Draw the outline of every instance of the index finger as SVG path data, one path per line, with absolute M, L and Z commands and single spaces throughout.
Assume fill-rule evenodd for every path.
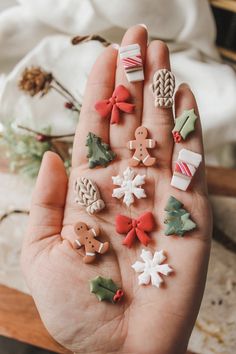
M 76 130 L 74 141 L 72 157 L 72 166 L 76 167 L 86 162 L 87 151 L 86 142 L 86 138 L 89 132 L 91 132 L 102 138 L 103 142 L 109 143 L 109 120 L 101 118 L 95 109 L 94 106 L 96 102 L 111 97 L 114 88 L 117 57 L 117 50 L 111 46 L 106 48 L 96 61 L 89 76 L 84 96 L 83 104 L 80 115 L 78 124 Z

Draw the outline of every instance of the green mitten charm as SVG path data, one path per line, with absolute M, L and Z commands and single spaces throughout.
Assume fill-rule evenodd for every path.
M 194 131 L 195 126 L 195 122 L 197 118 L 196 113 L 195 115 L 194 109 L 190 109 L 192 110 L 184 110 L 182 114 L 178 117 L 176 118 L 175 122 L 175 126 L 172 132 L 174 139 L 175 142 L 178 143 L 183 139 L 185 140 L 188 135 L 193 131 Z
M 167 211 L 167 216 L 164 222 L 166 224 L 165 235 L 169 236 L 170 235 L 175 235 L 184 236 L 185 233 L 196 228 L 196 224 L 190 219 L 190 215 L 183 207 L 182 209 L 183 204 L 177 200 L 177 199 L 172 196 L 171 196 L 168 201 L 166 206 L 165 211 Z
M 108 278 L 104 278 L 100 276 L 97 276 L 97 277 L 91 280 L 90 283 L 90 292 L 95 294 L 99 301 L 108 301 L 112 303 L 116 303 L 122 298 L 124 294 L 122 289 L 117 286 L 113 281 L 112 279 Z
M 89 132 L 87 136 L 86 146 L 88 147 L 88 154 L 87 156 L 89 160 L 89 168 L 93 168 L 100 165 L 101 166 L 106 167 L 116 156 L 116 155 L 110 148 L 110 146 L 102 141 L 101 138 L 90 132 Z

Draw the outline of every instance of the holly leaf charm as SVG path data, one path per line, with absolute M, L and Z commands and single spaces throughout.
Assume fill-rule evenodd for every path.
M 190 109 L 192 110 L 184 110 L 182 114 L 180 116 L 176 118 L 175 122 L 175 126 L 172 132 L 175 142 L 178 143 L 183 139 L 185 140 L 188 135 L 195 129 L 195 122 L 197 118 L 196 113 L 195 115 L 194 109 Z
M 122 289 L 117 286 L 111 278 L 106 278 L 99 276 L 97 276 L 97 277 L 91 280 L 90 281 L 90 292 L 95 294 L 99 301 L 108 301 L 114 304 L 118 302 L 123 296 L 123 292 Z
M 190 213 L 188 213 L 183 207 L 182 209 L 183 204 L 177 200 L 177 199 L 172 196 L 171 196 L 168 201 L 166 206 L 165 211 L 167 211 L 167 215 L 165 221 L 166 227 L 165 231 L 165 235 L 169 236 L 170 235 L 175 235 L 184 236 L 185 233 L 196 228 L 196 224 L 190 219 Z
M 93 168 L 100 165 L 101 166 L 106 167 L 116 156 L 116 154 L 111 150 L 109 145 L 103 142 L 101 138 L 90 132 L 89 132 L 87 136 L 86 145 L 88 148 L 88 152 L 87 156 L 89 160 L 89 168 Z

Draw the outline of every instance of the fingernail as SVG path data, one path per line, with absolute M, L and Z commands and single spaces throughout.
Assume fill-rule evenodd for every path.
M 186 83 L 181 83 L 178 88 L 179 89 L 185 89 L 183 88 L 191 90 L 190 86 Z
M 113 48 L 117 50 L 118 50 L 120 46 L 118 45 L 120 44 L 114 43 L 111 44 L 112 48 Z
M 139 24 L 139 26 L 141 26 L 147 30 L 145 31 L 148 31 L 147 26 L 144 24 Z

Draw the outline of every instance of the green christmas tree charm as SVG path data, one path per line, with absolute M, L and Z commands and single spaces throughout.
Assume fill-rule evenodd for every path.
M 192 110 L 184 110 L 182 114 L 178 117 L 176 118 L 175 122 L 175 126 L 172 132 L 174 139 L 175 142 L 178 143 L 183 139 L 185 140 L 188 135 L 195 129 L 195 122 L 197 118 L 196 113 L 195 115 L 194 109 L 190 109 Z
M 116 285 L 111 278 L 104 278 L 100 276 L 97 276 L 97 277 L 91 280 L 90 283 L 90 292 L 95 294 L 99 301 L 108 301 L 114 304 L 118 302 L 123 296 L 123 290 Z
M 90 132 L 89 132 L 87 136 L 86 146 L 88 147 L 88 154 L 87 156 L 89 160 L 89 168 L 93 168 L 100 165 L 101 166 L 106 167 L 116 156 L 116 155 L 110 148 L 110 146 L 102 141 L 101 138 Z
M 164 223 L 166 224 L 165 235 L 175 235 L 184 236 L 185 233 L 196 228 L 196 224 L 190 219 L 190 215 L 183 207 L 182 209 L 183 204 L 177 200 L 177 199 L 172 196 L 171 196 L 168 201 L 165 210 L 167 212 L 167 216 Z

